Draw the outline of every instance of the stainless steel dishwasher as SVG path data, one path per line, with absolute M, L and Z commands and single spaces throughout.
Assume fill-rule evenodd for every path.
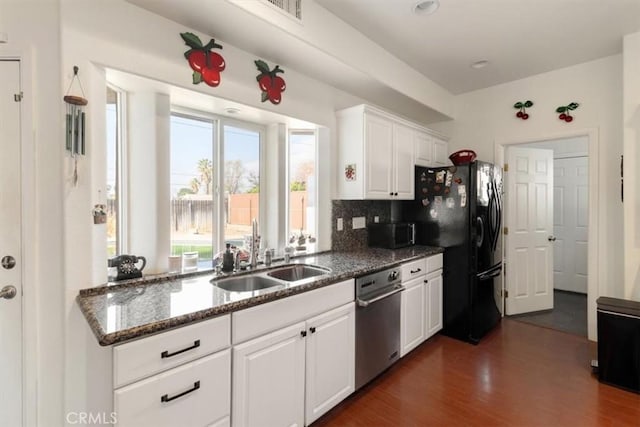
M 398 360 L 400 355 L 400 323 L 401 297 L 400 292 L 405 289 L 401 284 L 401 270 L 397 268 L 382 271 L 357 278 L 355 282 L 356 290 L 355 290 L 357 306 L 356 313 L 356 352 L 355 385 L 356 389 L 360 388 Z

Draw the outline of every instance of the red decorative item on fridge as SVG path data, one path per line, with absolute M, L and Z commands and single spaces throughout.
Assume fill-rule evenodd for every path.
M 472 150 L 465 149 L 454 152 L 449 157 L 449 158 L 455 166 L 468 164 L 472 162 L 476 159 L 476 153 Z
M 253 61 L 260 72 L 256 79 L 262 92 L 261 101 L 264 102 L 268 100 L 275 105 L 280 104 L 282 97 L 281 93 L 286 90 L 286 85 L 284 79 L 276 74 L 285 72 L 277 64 L 271 71 L 267 63 L 261 60 Z
M 226 66 L 224 58 L 219 54 L 210 50 L 214 48 L 222 49 L 222 45 L 217 44 L 213 38 L 204 46 L 199 37 L 192 33 L 188 32 L 179 34 L 190 48 L 184 55 L 193 71 L 193 84 L 198 84 L 204 81 L 208 86 L 217 87 L 220 83 L 220 73 L 224 70 Z

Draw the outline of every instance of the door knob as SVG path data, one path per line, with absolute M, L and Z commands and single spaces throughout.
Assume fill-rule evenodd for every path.
M 548 239 L 548 241 L 552 242 L 556 241 L 556 237 L 554 236 L 549 236 Z
M 9 285 L 4 287 L 0 290 L 0 298 L 8 299 L 12 299 L 16 296 L 17 292 L 16 288 L 13 286 Z

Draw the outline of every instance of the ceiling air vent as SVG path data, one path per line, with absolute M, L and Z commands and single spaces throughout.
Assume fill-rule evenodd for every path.
M 271 4 L 282 11 L 295 18 L 302 21 L 302 16 L 301 6 L 302 0 L 263 0 Z

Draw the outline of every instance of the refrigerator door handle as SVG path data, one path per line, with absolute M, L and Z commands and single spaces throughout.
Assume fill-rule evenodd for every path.
M 480 281 L 499 276 L 501 273 L 502 269 L 502 265 L 501 263 L 482 273 L 481 273 L 477 276 Z
M 477 247 L 481 247 L 483 243 L 484 239 L 485 232 L 484 227 L 484 223 L 481 217 L 477 217 L 476 222 L 476 227 L 479 231 L 479 236 L 476 243 Z

